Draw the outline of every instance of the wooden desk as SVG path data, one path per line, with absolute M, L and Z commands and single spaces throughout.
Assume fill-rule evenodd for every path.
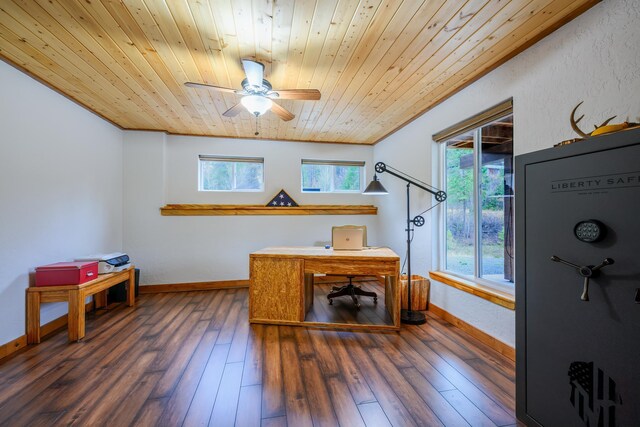
M 369 249 L 361 251 L 337 251 L 325 249 L 321 247 L 270 247 L 250 254 L 249 322 L 256 323 L 303 325 L 357 329 L 400 330 L 400 289 L 398 281 L 400 258 L 389 248 Z M 305 316 L 313 301 L 313 277 L 315 273 L 323 274 L 352 275 L 373 275 L 385 277 L 385 305 L 393 321 L 393 325 L 381 325 L 341 323 L 305 322 Z
M 40 304 L 48 302 L 68 302 L 68 333 L 69 341 L 78 341 L 85 336 L 85 301 L 88 296 L 96 295 L 96 306 L 103 306 L 107 303 L 105 293 L 108 288 L 117 284 L 127 281 L 127 305 L 132 306 L 135 302 L 135 271 L 133 265 L 129 269 L 119 272 L 99 275 L 97 279 L 78 285 L 71 285 L 36 287 L 30 287 L 26 289 L 27 303 L 27 344 L 40 343 Z

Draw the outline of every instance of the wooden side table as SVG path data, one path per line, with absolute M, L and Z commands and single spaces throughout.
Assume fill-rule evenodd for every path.
M 40 304 L 48 302 L 68 302 L 68 337 L 71 342 L 78 341 L 85 336 L 85 301 L 88 296 L 96 295 L 96 306 L 104 306 L 106 302 L 105 292 L 110 287 L 126 281 L 127 297 L 126 302 L 128 306 L 133 306 L 135 302 L 135 270 L 133 266 L 120 272 L 100 275 L 97 279 L 78 285 L 68 285 L 37 287 L 33 286 L 26 289 L 27 303 L 26 307 L 27 317 L 26 327 L 27 333 L 27 344 L 33 344 L 40 343 Z

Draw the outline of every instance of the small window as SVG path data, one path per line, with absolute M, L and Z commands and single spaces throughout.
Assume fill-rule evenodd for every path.
M 199 155 L 199 191 L 263 191 L 264 185 L 264 159 L 251 157 L 231 157 Z
M 364 175 L 364 162 L 352 161 L 333 161 L 313 160 L 303 159 L 301 164 L 302 192 L 309 192 L 334 193 L 358 193 L 362 191 Z

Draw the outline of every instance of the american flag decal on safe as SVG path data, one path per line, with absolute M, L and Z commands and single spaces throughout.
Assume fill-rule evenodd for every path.
M 297 207 L 298 205 L 282 188 L 280 191 L 266 206 L 277 207 Z
M 571 363 L 568 371 L 569 381 L 571 388 L 570 402 L 577 411 L 578 415 L 587 426 L 596 427 L 616 427 L 616 405 L 623 403 L 621 397 L 616 390 L 616 383 L 599 368 L 595 367 L 593 362 L 585 362 L 577 361 Z

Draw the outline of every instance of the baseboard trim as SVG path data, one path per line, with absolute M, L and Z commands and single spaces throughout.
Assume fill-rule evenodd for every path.
M 515 361 L 515 349 L 507 344 L 493 337 L 485 332 L 466 322 L 430 302 L 428 310 L 437 316 L 457 327 L 509 359 Z
M 248 288 L 250 282 L 247 278 L 243 280 L 211 281 L 212 282 L 189 282 L 183 283 L 161 284 L 143 285 L 139 287 L 139 294 L 146 294 L 176 292 L 204 291 L 225 289 L 244 288 Z M 348 283 L 348 278 L 345 276 L 318 276 L 313 280 L 317 283 Z M 375 277 L 364 276 L 354 278 L 352 282 L 361 282 L 375 280 L 379 279 Z
M 249 285 L 249 280 L 228 280 L 227 281 L 195 282 L 165 284 L 143 285 L 139 287 L 139 294 L 145 294 L 175 292 L 200 291 L 239 288 L 247 288 Z
M 7 343 L 0 346 L 0 360 L 8 356 L 27 346 L 27 339 L 25 334 Z M 68 321 L 68 315 L 65 314 L 41 326 L 41 336 L 44 337 L 67 325 Z M 91 311 L 93 308 L 93 302 L 85 304 L 85 312 Z
M 23 335 L 7 343 L 0 346 L 0 360 L 6 357 L 23 348 L 27 345 L 26 335 Z

